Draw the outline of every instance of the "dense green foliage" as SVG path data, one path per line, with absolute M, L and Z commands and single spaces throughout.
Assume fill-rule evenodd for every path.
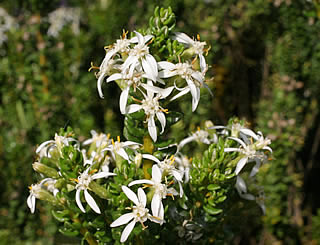
M 176 28 L 194 36 L 199 35 L 212 47 L 206 60 L 212 65 L 207 72 L 215 79 L 207 82 L 214 92 L 214 99 L 204 92 L 196 112 L 191 112 L 189 103 L 179 103 L 175 105 L 185 112 L 184 120 L 175 125 L 174 137 L 180 140 L 185 136 L 178 132 L 194 131 L 208 118 L 218 125 L 227 123 L 229 117 L 235 115 L 248 120 L 253 128 L 260 130 L 273 140 L 272 147 L 274 151 L 272 163 L 260 170 L 258 182 L 263 185 L 266 196 L 266 215 L 258 218 L 259 208 L 248 206 L 247 213 L 232 217 L 235 222 L 242 222 L 243 226 L 230 238 L 236 243 L 263 240 L 272 242 L 279 241 L 285 244 L 320 242 L 319 228 L 320 218 L 318 209 L 320 202 L 317 183 L 320 131 L 319 97 L 320 53 L 319 33 L 320 29 L 320 1 L 260 0 L 194 1 L 190 0 L 162 1 L 81 1 L 51 1 L 33 0 L 29 1 L 2 1 L 1 6 L 13 17 L 16 24 L 6 32 L 7 40 L 0 44 L 0 138 L 1 196 L 0 243 L 6 244 L 39 243 L 49 242 L 58 244 L 68 238 L 58 235 L 58 222 L 53 221 L 44 201 L 38 205 L 36 214 L 31 215 L 26 204 L 28 193 L 27 186 L 36 181 L 32 173 L 32 166 L 36 145 L 53 137 L 55 132 L 70 125 L 80 139 L 88 138 L 91 129 L 111 133 L 112 138 L 120 134 L 123 126 L 118 123 L 123 121 L 118 109 L 119 91 L 114 83 L 103 86 L 105 100 L 99 100 L 94 75 L 87 72 L 91 62 L 99 65 L 105 53 L 102 47 L 111 43 L 121 35 L 121 29 L 132 30 L 145 27 L 156 5 L 171 6 L 177 18 Z M 48 35 L 50 13 L 62 6 L 76 8 L 73 18 L 77 27 L 77 13 L 79 13 L 78 31 L 72 27 L 72 21 L 67 23 L 56 37 Z M 207 186 L 215 192 L 214 186 Z M 185 146 L 191 151 L 193 146 Z M 206 154 L 212 154 L 209 149 Z

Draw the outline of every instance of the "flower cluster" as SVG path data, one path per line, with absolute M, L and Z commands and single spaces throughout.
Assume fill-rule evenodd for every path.
M 176 47 L 172 55 L 163 55 L 153 43 L 160 42 L 164 35 L 159 36 L 150 31 L 146 35 L 136 31 L 129 39 L 126 32 L 113 44 L 105 48 L 106 54 L 100 66 L 91 65 L 90 69 L 96 69 L 98 94 L 103 98 L 102 83 L 116 82 L 122 90 L 119 101 L 120 112 L 126 116 L 124 134 L 125 142 L 118 136 L 114 139 L 108 134 L 91 131 L 92 137 L 81 144 L 68 130 L 55 135 L 54 140 L 45 141 L 35 150 L 39 157 L 32 167 L 41 175 L 41 180 L 36 184 L 31 185 L 27 204 L 33 214 L 37 199 L 45 200 L 53 204 L 58 211 L 53 213 L 58 220 L 64 223 L 64 230 L 68 233 L 79 235 L 79 231 L 91 245 L 97 241 L 108 242 L 118 236 L 121 242 L 126 242 L 132 232 L 138 237 L 139 232 L 147 228 L 145 223 L 150 222 L 152 228 L 148 229 L 148 235 L 158 229 L 153 223 L 163 225 L 170 222 L 170 227 L 178 227 L 178 237 L 196 241 L 206 235 L 202 223 L 207 222 L 215 223 L 219 214 L 223 212 L 223 208 L 231 205 L 222 205 L 235 188 L 242 199 L 254 200 L 265 210 L 262 194 L 257 197 L 249 193 L 244 180 L 239 174 L 247 171 L 250 162 L 256 162 L 250 173 L 250 177 L 255 176 L 261 166 L 268 158 L 264 151 L 272 152 L 269 139 L 263 137 L 261 132 L 256 133 L 244 127 L 242 123 L 235 122 L 228 126 L 214 126 L 211 121 L 206 121 L 203 129 L 200 128 L 178 143 L 172 139 L 164 140 L 161 136 L 168 127 L 179 120 L 178 114 L 168 110 L 169 103 L 190 92 L 192 98 L 191 107 L 195 112 L 200 100 L 200 87 L 206 87 L 205 74 L 208 68 L 204 56 L 208 50 L 205 42 L 201 42 L 199 36 L 195 40 L 180 32 L 168 35 L 166 43 Z M 186 145 L 192 142 L 201 144 L 208 149 L 201 153 L 201 159 L 187 157 L 194 152 L 185 153 Z M 125 131 L 130 129 L 135 135 L 131 139 Z M 120 234 L 117 227 L 127 224 Z M 228 183 L 232 188 L 224 188 Z M 96 228 L 96 233 L 90 232 Z M 126 208 L 132 212 L 125 212 Z M 199 217 L 193 218 L 196 213 Z
M 203 57 L 205 42 L 194 41 L 184 33 L 176 33 L 174 38 L 191 47 L 195 56 L 193 60 L 181 62 L 181 58 L 177 64 L 166 61 L 157 61 L 151 52 L 149 46 L 153 41 L 154 36 L 150 35 L 143 36 L 140 32 L 135 31 L 135 36 L 129 39 L 127 37 L 127 33 L 124 32 L 121 38 L 111 45 L 106 47 L 106 55 L 99 68 L 92 65 L 91 69 L 98 69 L 97 76 L 97 85 L 99 94 L 103 99 L 102 84 L 105 78 L 107 83 L 114 81 L 118 83 L 122 90 L 120 97 L 119 104 L 120 110 L 122 114 L 130 114 L 142 110 L 145 115 L 145 122 L 147 125 L 149 134 L 153 141 L 157 142 L 157 128 L 155 120 L 159 121 L 161 127 L 160 134 L 163 134 L 166 124 L 166 114 L 168 110 L 161 106 L 161 101 L 167 98 L 167 101 L 172 101 L 190 92 L 192 96 L 192 112 L 197 108 L 200 98 L 200 87 L 203 86 L 207 87 L 205 83 L 205 74 L 207 70 L 207 66 L 204 56 Z M 130 91 L 134 92 L 133 100 L 137 103 L 132 103 L 128 105 L 128 100 Z M 200 60 L 200 71 L 194 64 L 198 57 Z M 184 87 L 178 87 L 177 83 L 185 83 Z

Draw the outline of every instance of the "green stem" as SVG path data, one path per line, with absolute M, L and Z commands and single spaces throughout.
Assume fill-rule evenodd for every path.
M 145 136 L 144 135 L 143 142 L 143 147 L 144 151 L 150 154 L 152 154 L 154 149 L 153 141 L 149 135 Z M 148 169 L 151 169 L 153 164 L 154 163 L 150 160 L 144 159 L 143 162 L 143 168 L 144 174 L 146 179 L 151 179 L 151 175 L 149 174 Z

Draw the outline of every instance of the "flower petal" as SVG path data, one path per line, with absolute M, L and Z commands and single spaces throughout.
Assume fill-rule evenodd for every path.
M 146 57 L 141 59 L 142 61 L 142 65 L 143 69 L 148 76 L 155 82 L 156 82 L 158 76 L 157 63 L 155 59 L 152 55 L 148 54 L 145 56 Z
M 153 165 L 152 168 L 152 181 L 153 179 L 156 183 L 160 183 L 162 179 L 162 173 L 160 169 L 157 165 Z
M 130 189 L 128 187 L 124 186 L 122 186 L 122 189 L 123 191 L 126 195 L 135 205 L 139 205 L 139 201 L 136 194 Z
M 171 70 L 175 69 L 175 64 L 174 64 L 170 62 L 165 61 L 161 61 L 156 64 L 158 64 L 158 68 L 161 70 Z
M 154 182 L 150 180 L 144 179 L 140 180 L 136 180 L 129 183 L 128 186 L 130 187 L 137 184 L 145 184 L 154 185 Z
M 114 73 L 116 74 L 113 74 L 107 78 L 106 82 L 108 83 L 112 81 L 118 80 L 123 78 L 123 74 L 119 73 Z
M 116 175 L 115 173 L 105 172 L 99 172 L 101 173 L 94 174 L 92 177 L 93 181 L 94 179 L 105 178 L 110 176 L 114 176 Z
M 126 110 L 126 114 L 130 114 L 138 111 L 143 108 L 141 106 L 141 105 L 136 104 L 132 104 L 128 106 L 127 106 Z
M 126 112 L 126 108 L 128 97 L 129 92 L 130 88 L 130 86 L 127 86 L 121 93 L 119 103 L 120 110 L 122 114 L 125 114 Z
M 138 198 L 141 204 L 143 204 L 144 208 L 146 205 L 147 200 L 146 195 L 142 188 L 139 188 L 138 191 Z
M 86 212 L 81 202 L 80 197 L 80 191 L 82 190 L 78 189 L 76 192 L 76 202 L 78 206 L 83 213 L 87 213 Z
M 85 199 L 86 201 L 89 205 L 96 213 L 101 214 L 101 212 L 98 206 L 93 198 L 85 188 L 84 193 Z
M 156 112 L 156 115 L 160 123 L 162 128 L 160 133 L 161 135 L 164 131 L 164 129 L 166 125 L 166 120 L 165 116 L 163 112 Z
M 153 196 L 151 203 L 152 215 L 156 217 L 159 217 L 159 213 L 161 205 L 161 198 L 159 194 L 155 193 Z
M 129 161 L 129 157 L 125 150 L 122 148 L 121 148 L 117 151 L 116 152 L 116 153 L 126 160 Z
M 160 160 L 154 156 L 150 154 L 142 154 L 142 157 L 146 159 L 148 159 L 154 161 L 158 163 L 160 163 Z
M 250 136 L 256 140 L 258 140 L 259 139 L 257 135 L 251 130 L 249 129 L 247 129 L 243 128 L 245 129 L 240 129 L 240 132 L 246 135 Z
M 148 131 L 150 136 L 155 143 L 157 140 L 157 130 L 154 119 L 154 116 L 150 116 L 150 117 L 148 121 Z
M 245 157 L 241 159 L 240 159 L 238 163 L 237 164 L 235 172 L 236 175 L 240 174 L 239 173 L 245 165 L 247 163 L 248 159 L 249 158 Z
M 120 239 L 120 242 L 123 242 L 121 243 L 125 242 L 133 229 L 135 225 L 136 221 L 134 220 L 128 224 L 123 231 Z
M 178 32 L 176 32 L 174 37 L 172 38 L 175 40 L 176 40 L 181 43 L 192 45 L 194 42 L 191 38 L 184 33 Z
M 120 226 L 129 222 L 130 220 L 134 218 L 134 214 L 132 213 L 129 213 L 122 215 L 117 219 L 110 224 L 110 227 L 115 227 Z

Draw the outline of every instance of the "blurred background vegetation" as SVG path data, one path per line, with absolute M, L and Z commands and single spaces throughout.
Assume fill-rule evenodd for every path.
M 320 88 L 320 0 L 173 0 L 157 1 L 135 0 L 87 0 L 83 1 L 69 0 L 9 0 L 0 2 L 0 196 L 0 244 L 67 244 L 69 240 L 57 233 L 57 226 L 43 202 L 38 202 L 36 214 L 32 215 L 27 206 L 28 186 L 35 181 L 32 168 L 36 145 L 51 138 L 60 128 L 71 126 L 80 138 L 89 138 L 91 128 L 114 136 L 122 134 L 122 119 L 118 107 L 119 89 L 113 84 L 103 85 L 105 99 L 99 99 L 94 74 L 87 72 L 91 61 L 99 66 L 105 54 L 103 47 L 113 43 L 121 34 L 123 29 L 131 31 L 147 25 L 148 18 L 152 16 L 155 6 L 172 7 L 177 19 L 177 29 L 195 37 L 198 33 L 211 47 L 207 60 L 210 65 L 207 83 L 214 93 L 214 98 L 204 91 L 196 113 L 191 113 L 189 97 L 179 104 L 185 114 L 184 122 L 177 125 L 179 132 L 190 132 L 210 118 L 216 125 L 225 124 L 231 116 L 237 116 L 250 122 L 252 128 L 261 131 L 273 140 L 272 147 L 274 151 L 272 163 L 262 168 L 257 181 L 265 187 L 267 215 L 250 214 L 234 218 L 239 224 L 239 229 L 233 239 L 233 244 L 320 244 L 320 193 L 318 179 L 320 150 L 320 114 L 319 110 Z M 178 140 L 186 137 L 173 132 Z

